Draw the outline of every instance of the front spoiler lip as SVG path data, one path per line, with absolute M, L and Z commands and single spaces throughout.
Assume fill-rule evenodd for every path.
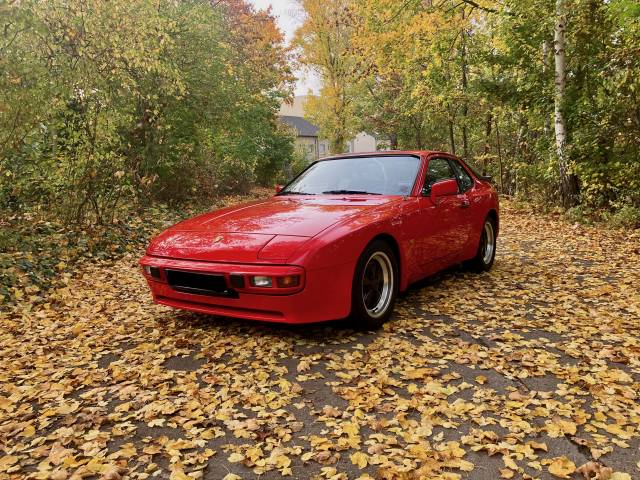
M 238 306 L 230 306 L 205 303 L 192 300 L 186 300 L 163 296 L 154 296 L 154 302 L 168 307 L 181 309 L 198 313 L 226 317 L 276 323 L 288 323 L 293 324 L 306 322 L 300 322 L 290 321 L 284 313 L 279 311 L 256 308 L 250 308 Z

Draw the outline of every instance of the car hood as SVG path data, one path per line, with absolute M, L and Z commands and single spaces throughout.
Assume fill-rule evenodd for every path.
M 167 257 L 209 261 L 248 262 L 259 260 L 271 261 L 284 260 L 312 237 L 344 219 L 357 215 L 363 211 L 397 200 L 399 197 L 373 196 L 315 196 L 303 197 L 277 196 L 265 201 L 246 204 L 211 212 L 184 221 L 168 229 L 152 242 L 147 252 L 152 255 Z

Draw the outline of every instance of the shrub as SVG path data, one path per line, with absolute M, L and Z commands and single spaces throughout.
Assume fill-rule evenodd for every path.
M 170 0 L 52 0 L 45 2 L 13 2 L 0 9 L 0 20 L 6 28 L 0 34 L 0 88 L 4 94 L 0 114 L 0 207 L 26 211 L 42 204 L 52 217 L 75 223 L 110 223 L 122 205 L 134 205 L 158 198 L 173 202 L 204 193 L 250 189 L 252 182 L 272 179 L 291 155 L 293 139 L 280 131 L 276 116 L 281 100 L 290 93 L 290 77 L 283 40 L 270 14 L 253 10 L 244 0 L 211 4 L 205 0 L 178 2 Z
M 640 228 L 640 208 L 630 205 L 626 205 L 607 216 L 608 220 L 613 226 L 623 228 Z

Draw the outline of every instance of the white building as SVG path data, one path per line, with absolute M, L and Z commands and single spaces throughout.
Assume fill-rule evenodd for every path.
M 298 149 L 303 152 L 308 161 L 312 161 L 329 155 L 329 141 L 319 138 L 318 134 L 319 128 L 304 118 L 304 106 L 307 96 L 296 96 L 292 104 L 282 104 L 279 114 L 280 120 L 285 124 L 290 126 L 296 130 L 297 136 L 296 144 Z M 378 146 L 375 138 L 365 132 L 361 132 L 353 139 L 347 142 L 347 151 L 344 153 L 352 153 L 371 152 L 376 151 Z

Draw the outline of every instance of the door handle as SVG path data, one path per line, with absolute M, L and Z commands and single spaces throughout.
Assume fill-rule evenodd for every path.
M 470 207 L 470 203 L 469 200 L 465 199 L 460 203 L 460 208 L 465 209 Z

